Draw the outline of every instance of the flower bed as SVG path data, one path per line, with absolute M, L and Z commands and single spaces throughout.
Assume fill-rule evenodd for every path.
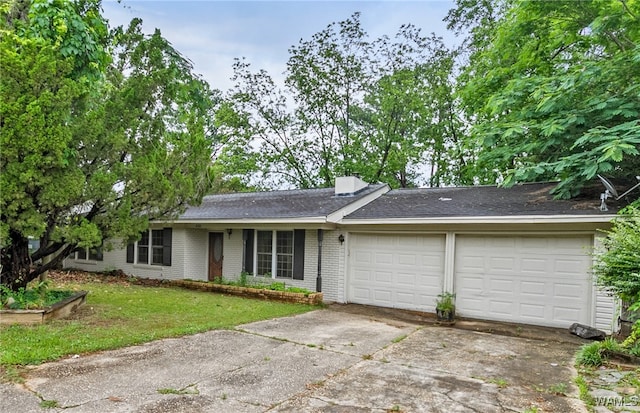
M 254 298 L 269 299 L 287 302 L 314 305 L 320 305 L 323 301 L 323 293 L 319 292 L 307 293 L 284 291 L 276 291 L 272 290 L 240 286 L 220 284 L 206 282 L 186 280 L 175 280 L 168 282 L 172 285 L 197 290 L 224 293 L 232 295 L 249 297 Z
M 65 318 L 86 302 L 87 291 L 80 291 L 61 301 L 50 306 L 39 309 L 30 309 L 22 310 L 16 309 L 0 310 L 0 324 L 41 324 L 49 320 L 54 319 Z

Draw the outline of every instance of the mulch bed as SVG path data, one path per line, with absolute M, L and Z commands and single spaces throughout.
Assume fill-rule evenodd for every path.
M 117 270 L 104 273 L 92 273 L 84 271 L 69 269 L 71 270 L 57 270 L 49 272 L 49 279 L 55 282 L 66 283 L 97 283 L 116 284 L 126 286 L 132 285 L 157 286 L 162 286 L 167 284 L 165 281 L 152 279 L 138 278 L 128 275 L 121 270 Z

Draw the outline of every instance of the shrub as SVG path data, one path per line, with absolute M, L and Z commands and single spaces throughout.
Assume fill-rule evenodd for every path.
M 586 344 L 582 346 L 577 355 L 576 360 L 576 364 L 592 367 L 598 367 L 602 365 L 604 360 L 601 353 L 600 342 L 593 342 L 595 343 Z

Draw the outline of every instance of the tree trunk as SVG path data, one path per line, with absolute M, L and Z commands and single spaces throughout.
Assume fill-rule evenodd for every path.
M 30 268 L 32 263 L 29 252 L 28 239 L 16 231 L 10 230 L 9 236 L 10 240 L 10 244 L 1 249 L 1 263 L 0 284 L 5 286 L 14 291 L 24 287 L 32 280 Z

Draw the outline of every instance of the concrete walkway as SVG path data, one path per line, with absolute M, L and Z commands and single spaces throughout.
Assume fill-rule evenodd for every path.
M 176 339 L 167 339 L 124 349 L 74 357 L 32 368 L 24 385 L 0 384 L 0 412 L 248 412 L 519 412 L 535 408 L 550 412 L 586 412 L 571 381 L 574 374 L 572 357 L 579 345 L 571 339 L 565 340 L 514 337 L 429 325 L 415 320 L 364 311 L 342 311 L 353 307 L 339 306 L 300 315 L 243 325 L 232 331 L 214 331 Z

